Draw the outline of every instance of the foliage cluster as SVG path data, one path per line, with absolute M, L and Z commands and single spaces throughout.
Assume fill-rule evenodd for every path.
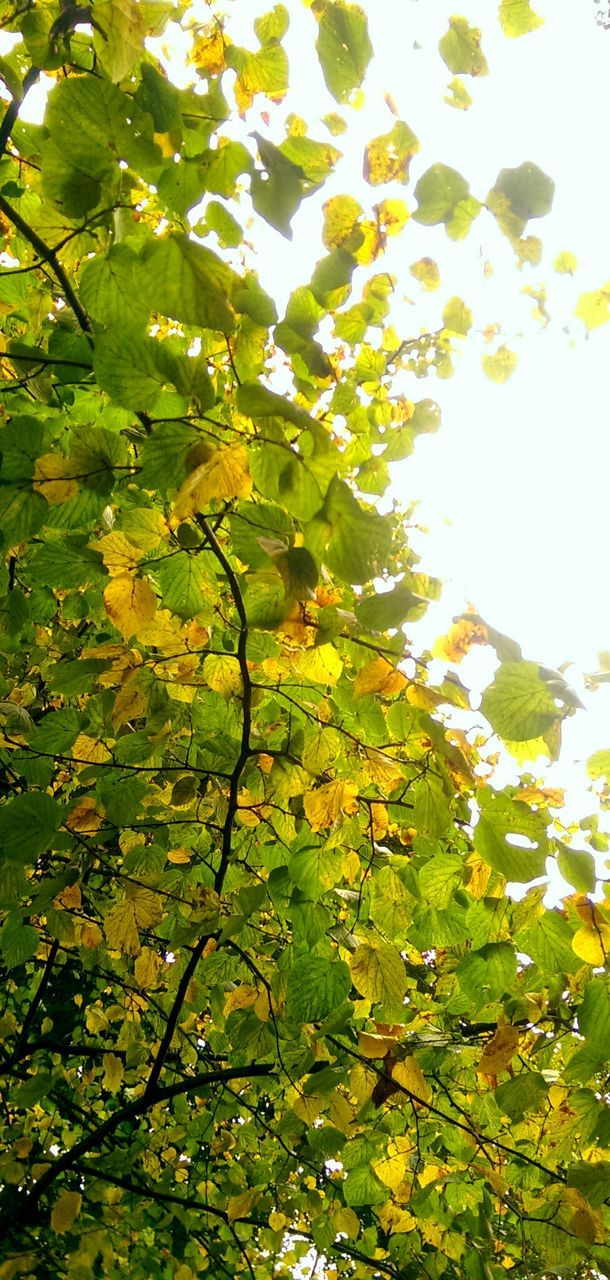
M 380 263 L 387 237 L 402 231 L 410 215 L 400 193 L 420 144 L 404 120 L 367 144 L 363 169 L 378 201 L 366 210 L 348 193 L 325 202 L 322 258 L 280 316 L 244 253 L 248 209 L 286 236 L 301 200 L 317 192 L 338 164 L 342 115 L 330 113 L 322 142 L 293 117 L 282 141 L 243 132 L 253 103 L 279 104 L 288 90 L 287 9 L 281 4 L 255 22 L 256 47 L 236 47 L 215 13 L 192 33 L 193 86 L 176 89 L 146 41 L 191 16 L 177 1 L 8 2 L 2 26 L 20 37 L 0 65 L 8 103 L 0 131 L 0 215 L 6 266 L 0 276 L 2 317 L 0 650 L 1 798 L 0 1278 L 287 1277 L 301 1258 L 325 1259 L 326 1275 L 498 1279 L 504 1274 L 609 1274 L 610 1126 L 605 1062 L 610 1010 L 605 961 L 610 925 L 591 850 L 573 848 L 560 820 L 561 797 L 525 774 L 517 786 L 495 788 L 490 753 L 500 737 L 518 761 L 559 751 L 561 724 L 578 703 L 560 675 L 523 660 L 518 647 L 474 616 L 460 618 L 437 650 L 447 674 L 435 684 L 423 658 L 413 659 L 404 627 L 420 617 L 440 586 L 418 570 L 403 513 L 386 498 L 392 465 L 440 421 L 436 404 L 393 394 L 396 372 L 442 370 L 470 326 L 467 304 L 453 298 L 435 335 L 397 335 L 389 320 L 393 282 Z M 416 181 L 414 219 L 460 240 L 478 215 L 493 216 L 523 262 L 540 252 L 528 223 L 549 209 L 553 183 L 532 162 L 502 172 L 483 201 L 456 170 L 434 163 Z M 325 83 L 340 107 L 357 97 L 372 53 L 364 10 L 343 0 L 312 0 L 311 29 Z M 439 50 L 453 76 L 486 71 L 479 33 L 463 18 L 453 19 Z M 474 642 L 495 647 L 499 668 L 476 717 L 455 665 Z M 21 99 L 42 72 L 54 79 L 42 126 L 20 122 Z M 539 23 L 526 0 L 502 0 L 498 11 L 507 36 L 526 34 Z M 548 858 L 575 890 L 559 907 L 544 906 Z M 603 785 L 610 763 L 606 754 L 591 765 Z

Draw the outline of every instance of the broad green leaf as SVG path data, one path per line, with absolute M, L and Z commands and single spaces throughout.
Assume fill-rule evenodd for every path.
M 543 1105 L 546 1099 L 548 1091 L 548 1085 L 543 1075 L 534 1071 L 525 1071 L 519 1073 L 512 1079 L 501 1084 L 495 1091 L 495 1099 L 503 1113 L 507 1115 L 513 1120 L 518 1121 L 522 1120 L 525 1114 L 538 1111 Z
M 321 1021 L 341 1005 L 349 993 L 350 985 L 349 970 L 344 962 L 312 955 L 306 955 L 298 959 L 288 973 L 287 980 L 287 999 L 286 1008 L 288 1017 L 294 1022 L 307 1023 Z
M 39 936 L 36 929 L 23 921 L 20 914 L 16 913 L 7 916 L 0 930 L 0 947 L 4 964 L 9 971 L 23 964 L 34 956 L 39 944 Z
M 349 101 L 354 90 L 360 88 L 373 52 L 368 33 L 368 27 L 365 12 L 359 5 L 343 0 L 314 0 L 312 7 L 319 25 L 316 47 L 327 87 L 338 103 Z
M 139 257 L 138 282 L 143 296 L 152 310 L 182 322 L 228 333 L 234 329 L 234 314 L 229 304 L 233 289 L 237 283 L 237 275 L 211 250 L 178 231 L 148 243 Z
M 481 31 L 477 28 L 471 27 L 466 18 L 454 17 L 449 20 L 449 28 L 440 40 L 438 46 L 441 56 L 452 74 L 467 74 L 473 76 L 487 75 L 488 69 L 487 61 L 481 49 Z
M 159 366 L 157 358 L 157 345 L 153 339 L 139 334 L 130 329 L 124 330 L 113 328 L 99 334 L 96 339 L 94 355 L 94 369 L 100 385 L 112 399 L 125 408 L 145 410 L 152 410 L 158 402 L 163 387 L 168 381 L 167 375 Z
M 543 216 L 549 212 L 552 206 L 555 186 L 554 181 L 532 162 L 526 162 L 515 168 L 501 170 L 493 189 L 494 193 L 505 198 L 515 215 L 525 223 L 530 219 Z
M 498 669 L 493 682 L 485 692 L 481 706 L 482 711 L 496 733 L 501 737 L 511 742 L 527 741 L 537 738 L 546 733 L 563 714 L 548 684 L 542 677 L 538 665 L 531 662 L 503 663 Z
M 161 590 L 161 604 L 182 618 L 192 618 L 216 597 L 215 581 L 206 570 L 207 557 L 182 551 L 163 560 L 155 573 Z
M 610 1032 L 610 991 L 607 980 L 603 975 L 590 980 L 585 987 L 578 1015 L 578 1023 L 580 1032 L 584 1035 L 587 1041 L 600 1048 L 607 1043 L 607 1037 Z
M 414 219 L 423 225 L 428 226 L 444 223 L 449 236 L 454 239 L 461 239 L 468 234 L 472 220 L 477 216 L 481 208 L 480 202 L 471 196 L 468 182 L 456 170 L 442 164 L 435 164 L 424 173 L 415 187 L 415 196 L 419 204 L 413 215 Z
M 0 810 L 0 841 L 5 857 L 26 864 L 31 864 L 47 849 L 63 819 L 62 809 L 58 802 L 43 792 L 31 792 L 18 795 L 4 804 Z
M 557 863 L 559 871 L 566 881 L 576 889 L 585 893 L 592 893 L 595 889 L 597 878 L 595 860 L 592 854 L 584 850 L 574 849 L 564 844 L 558 844 Z
M 459 965 L 456 971 L 461 990 L 480 1007 L 489 1001 L 495 1001 L 511 990 L 515 981 L 517 970 L 517 959 L 513 947 L 507 943 L 492 943 L 470 954 Z
M 480 815 L 474 834 L 474 845 L 476 850 L 485 861 L 509 881 L 528 882 L 544 874 L 548 849 L 548 842 L 543 818 L 535 814 L 527 807 L 490 790 L 479 792 Z

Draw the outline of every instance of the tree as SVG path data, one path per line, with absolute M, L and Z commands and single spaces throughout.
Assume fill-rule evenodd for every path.
M 22 36 L 0 67 L 8 99 L 0 134 L 0 213 L 8 265 L 0 278 L 5 330 L 1 423 L 2 482 L 0 899 L 3 972 L 0 1196 L 2 1277 L 162 1277 L 291 1275 L 299 1258 L 328 1275 L 496 1279 L 505 1274 L 607 1275 L 610 1144 L 606 1054 L 610 1001 L 605 965 L 610 913 L 594 894 L 596 862 L 561 826 L 561 796 L 525 773 L 517 786 L 494 787 L 492 755 L 500 738 L 519 762 L 558 752 L 562 721 L 579 703 L 560 675 L 523 659 L 517 646 L 472 614 L 457 620 L 436 651 L 447 671 L 438 685 L 403 633 L 440 589 L 418 569 L 403 512 L 385 501 L 391 469 L 440 418 L 434 401 L 393 394 L 396 374 L 446 370 L 456 338 L 469 332 L 467 305 L 454 298 L 436 334 L 398 335 L 387 321 L 393 282 L 382 269 L 384 245 L 409 216 L 397 193 L 420 143 L 402 119 L 366 146 L 365 175 L 384 196 L 367 211 L 350 195 L 332 195 L 323 206 L 324 254 L 281 318 L 253 269 L 240 218 L 248 209 L 286 236 L 298 207 L 333 173 L 340 150 L 292 118 L 283 141 L 247 131 L 252 101 L 281 102 L 288 82 L 283 4 L 255 22 L 257 48 L 236 47 L 216 13 L 192 32 L 197 88 L 176 89 L 145 42 L 172 21 L 194 22 L 179 2 L 18 3 L 4 8 L 4 29 Z M 310 18 L 323 78 L 339 106 L 359 92 L 372 53 L 364 10 L 343 0 L 313 0 Z M 539 252 L 528 221 L 549 209 L 553 183 L 530 163 L 502 172 L 484 204 L 523 261 Z M 434 163 L 417 181 L 415 218 L 460 239 L 484 208 L 457 171 Z M 500 664 L 476 717 L 454 664 L 474 643 L 494 646 Z M 440 48 L 452 75 L 481 73 L 480 33 L 454 18 Z M 54 79 L 42 127 L 19 121 L 22 98 L 42 72 Z M 574 891 L 558 908 L 544 905 L 546 858 L 554 859 Z M 529 4 L 502 1 L 499 14 L 510 36 L 537 24 Z M 337 112 L 325 120 L 332 138 L 345 126 Z M 206 198 L 194 235 L 188 214 Z M 608 758 L 592 764 L 592 777 L 606 777 Z

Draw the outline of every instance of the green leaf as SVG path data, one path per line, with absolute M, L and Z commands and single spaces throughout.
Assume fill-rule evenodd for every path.
M 216 599 L 216 584 L 206 565 L 207 559 L 200 554 L 190 554 L 185 550 L 164 559 L 155 571 L 161 591 L 162 605 L 184 619 L 193 617 Z
M 442 58 L 452 74 L 467 74 L 473 76 L 487 75 L 488 69 L 487 61 L 481 49 L 481 33 L 479 29 L 470 26 L 466 18 L 454 17 L 449 20 L 449 29 L 440 40 L 438 46 Z
M 104 325 L 130 329 L 144 327 L 150 311 L 138 285 L 138 257 L 127 243 L 119 243 L 111 248 L 107 256 L 88 259 L 83 268 L 80 281 L 80 296 L 84 307 L 95 320 Z
M 524 804 L 519 804 L 500 794 L 487 789 L 479 793 L 480 815 L 474 834 L 475 849 L 486 862 L 508 880 L 526 883 L 545 874 L 548 842 L 543 818 L 529 810 Z M 528 847 L 521 845 L 525 839 Z
M 520 949 L 532 958 L 544 973 L 574 973 L 581 965 L 572 948 L 572 931 L 567 921 L 557 911 L 544 911 L 534 926 L 517 935 L 516 940 Z
M 543 736 L 564 713 L 558 708 L 556 699 L 548 685 L 541 677 L 539 665 L 531 662 L 512 662 L 502 664 L 498 669 L 493 681 L 483 696 L 481 709 L 494 731 L 502 738 L 512 742 L 528 741 Z
M 543 25 L 543 20 L 532 10 L 529 0 L 501 0 L 499 10 L 499 18 L 504 35 L 510 38 L 519 37 L 532 31 Z
M 350 583 L 364 583 L 371 580 L 383 562 L 389 546 L 390 532 L 387 522 L 376 513 L 367 511 L 356 501 L 347 485 L 335 479 L 331 484 L 321 520 L 326 528 L 326 550 L 323 557 L 328 567 L 344 581 Z
M 140 335 L 129 329 L 114 328 L 96 336 L 94 356 L 94 367 L 97 380 L 110 397 L 123 407 L 131 409 L 152 410 L 158 402 L 163 387 L 169 379 L 166 372 L 160 370 L 158 363 L 158 345 L 154 339 Z
M 47 850 L 63 819 L 62 807 L 53 799 L 44 792 L 31 792 L 15 796 L 0 808 L 0 841 L 5 857 L 24 864 L 32 864 L 40 854 Z
M 368 27 L 365 12 L 359 5 L 349 3 L 345 0 L 314 0 L 313 11 L 320 26 L 316 46 L 326 85 L 335 100 L 340 103 L 349 101 L 353 91 L 361 86 L 373 52 L 368 33 Z
M 341 961 L 333 961 L 326 957 L 307 955 L 299 958 L 288 972 L 286 1009 L 287 1015 L 292 1022 L 307 1023 L 321 1021 L 341 1005 L 348 995 L 350 988 L 350 975 L 346 964 Z
M 606 978 L 602 976 L 593 979 L 586 984 L 578 1014 L 578 1022 L 579 1030 L 592 1045 L 601 1049 L 607 1044 L 610 1033 L 610 989 Z
M 272 10 L 254 21 L 254 29 L 259 40 L 262 45 L 281 40 L 289 28 L 290 20 L 289 12 L 284 4 L 277 3 Z
M 184 323 L 229 333 L 233 331 L 235 321 L 230 299 L 238 278 L 231 268 L 209 249 L 181 233 L 173 232 L 166 236 L 147 243 L 139 258 L 138 276 L 140 289 L 150 309 Z
M 507 943 L 491 943 L 465 957 L 458 966 L 456 972 L 461 989 L 468 997 L 477 1002 L 477 1007 L 483 1007 L 487 1002 L 497 1000 L 514 987 L 517 971 L 517 959 L 513 947 Z
M 413 215 L 414 220 L 426 226 L 430 226 L 444 223 L 449 236 L 454 239 L 460 239 L 467 235 L 472 221 L 482 209 L 480 203 L 471 196 L 468 182 L 455 170 L 442 164 L 435 164 L 424 173 L 415 187 L 415 196 L 419 204 Z
M 557 861 L 558 869 L 565 880 L 576 889 L 584 893 L 593 893 L 596 887 L 597 877 L 595 860 L 592 854 L 586 851 L 574 849 L 558 841 Z
M 454 892 L 462 885 L 463 875 L 463 862 L 457 855 L 447 853 L 437 855 L 424 864 L 419 873 L 419 884 L 424 901 L 433 907 L 443 909 L 448 907 L 453 898 Z
M 495 1099 L 502 1112 L 507 1115 L 513 1120 L 520 1121 L 528 1113 L 538 1111 L 545 1102 L 548 1091 L 548 1085 L 543 1075 L 537 1072 L 529 1071 L 523 1071 L 510 1080 L 503 1083 L 495 1090 Z
M 5 966 L 10 970 L 24 963 L 33 957 L 37 949 L 39 941 L 37 930 L 29 924 L 25 924 L 22 918 L 18 913 L 8 915 L 0 931 L 0 948 Z
M 364 598 L 356 605 L 356 614 L 358 621 L 365 629 L 380 632 L 399 627 L 408 617 L 417 616 L 422 606 L 427 606 L 427 601 L 410 590 L 408 586 L 400 584 L 393 590 Z
M 555 185 L 552 179 L 532 162 L 526 162 L 515 168 L 501 170 L 492 191 L 504 197 L 515 215 L 525 223 L 530 219 L 546 215 L 552 207 Z

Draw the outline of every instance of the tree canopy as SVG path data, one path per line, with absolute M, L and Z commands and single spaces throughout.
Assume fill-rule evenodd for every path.
M 402 118 L 367 143 L 363 160 L 370 206 L 337 191 L 320 201 L 321 254 L 310 280 L 292 292 L 283 315 L 258 278 L 254 250 L 260 221 L 287 237 L 302 200 L 316 196 L 340 165 L 341 137 L 373 56 L 365 9 L 344 0 L 312 0 L 308 16 L 320 75 L 337 107 L 314 127 L 280 109 L 288 88 L 289 4 L 255 19 L 252 47 L 237 46 L 214 3 L 199 20 L 181 0 L 10 1 L 2 6 L 2 28 L 16 37 L 0 64 L 6 107 L 0 130 L 1 348 L 0 790 L 0 1031 L 0 1277 L 130 1280 L 291 1276 L 305 1257 L 309 1274 L 418 1279 L 609 1275 L 610 1174 L 608 909 L 594 856 L 605 837 L 565 828 L 559 794 L 526 769 L 532 758 L 559 755 L 562 723 L 580 704 L 561 674 L 542 667 L 474 613 L 458 618 L 430 655 L 414 653 L 408 633 L 441 586 L 419 569 L 407 515 L 393 499 L 391 467 L 440 424 L 436 402 L 415 392 L 431 370 L 444 374 L 471 325 L 466 301 L 451 298 L 435 333 L 398 333 L 391 322 L 393 279 L 383 267 L 384 245 L 412 219 L 460 241 L 477 218 L 493 217 L 521 263 L 536 261 L 541 247 L 529 224 L 551 208 L 553 181 L 531 161 L 500 170 L 492 191 L 472 194 L 466 176 L 428 157 L 408 208 L 403 196 L 421 142 Z M 468 107 L 465 79 L 487 72 L 482 33 L 457 16 L 440 42 L 455 107 Z M 494 648 L 499 665 L 478 709 L 456 666 L 474 643 Z M 179 89 L 166 74 L 158 37 L 173 41 L 171 22 L 190 32 L 191 85 Z M 503 0 L 494 12 L 508 37 L 526 36 L 540 24 L 527 0 Z M 42 74 L 52 81 L 42 125 L 20 120 L 22 99 Z M 562 903 L 546 905 L 546 870 L 553 863 L 571 889 Z M 499 749 L 522 770 L 515 786 L 494 781 Z M 501 346 L 486 372 L 503 381 L 511 352 Z M 610 752 L 588 765 L 598 787 L 610 776 Z M 435 263 L 423 258 L 417 270 L 425 283 Z

